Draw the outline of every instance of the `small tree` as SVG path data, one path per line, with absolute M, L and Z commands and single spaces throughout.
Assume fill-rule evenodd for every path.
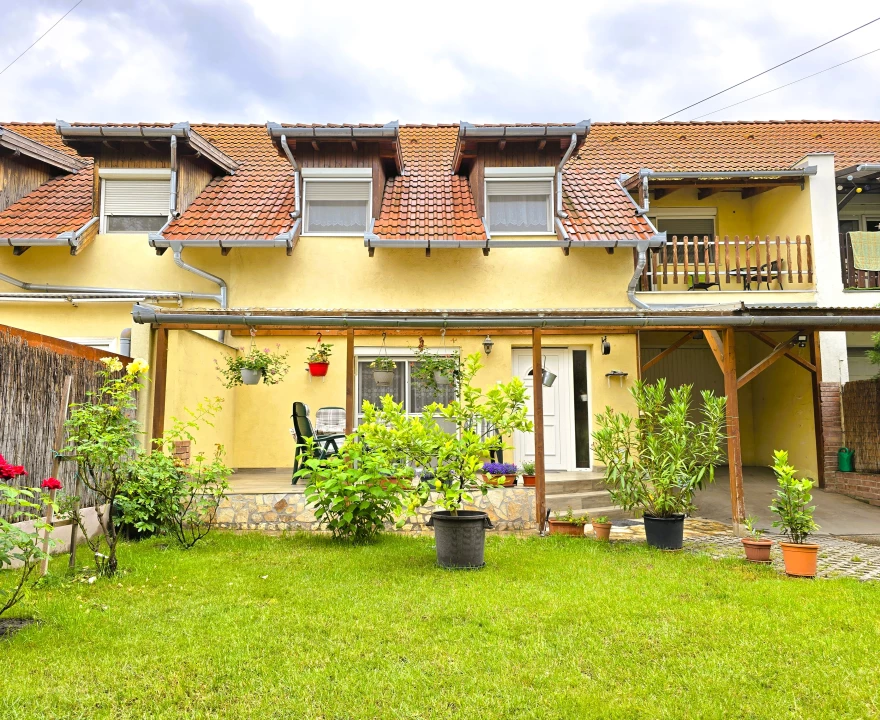
M 784 535 L 788 537 L 792 543 L 800 544 L 805 543 L 809 535 L 815 532 L 819 527 L 813 520 L 814 506 L 809 505 L 811 498 L 812 480 L 805 478 L 800 480 L 795 477 L 796 469 L 789 464 L 787 451 L 777 449 L 774 453 L 774 463 L 772 467 L 778 483 L 777 497 L 771 501 L 770 510 L 780 518 L 772 522 L 773 527 L 778 527 Z
M 637 405 L 637 416 L 615 411 L 608 407 L 596 417 L 598 428 L 593 435 L 596 460 L 606 465 L 605 482 L 614 503 L 628 510 L 639 509 L 651 517 L 666 517 L 691 512 L 694 492 L 714 480 L 714 466 L 724 459 L 722 445 L 726 398 L 716 396 L 708 390 L 702 392 L 702 421 L 696 423 L 690 419 L 692 385 L 685 385 L 671 390 L 668 403 L 665 378 L 654 384 L 638 381 L 630 391 Z
M 97 374 L 104 380 L 99 391 L 88 393 L 88 402 L 71 405 L 70 417 L 66 424 L 69 434 L 68 446 L 64 450 L 76 459 L 78 480 L 96 495 L 96 513 L 103 532 L 90 537 L 78 510 L 74 512 L 74 517 L 95 558 L 98 573 L 112 576 L 117 570 L 116 550 L 119 537 L 114 516 L 121 489 L 131 476 L 139 444 L 137 440 L 140 428 L 134 416 L 136 408 L 135 393 L 142 388 L 140 376 L 149 369 L 145 361 L 137 359 L 128 364 L 124 372 L 120 359 L 107 357 L 101 360 L 104 366 Z
M 360 431 L 364 442 L 370 449 L 379 451 L 399 464 L 418 469 L 422 474 L 418 488 L 408 496 L 407 505 L 410 513 L 434 497 L 436 504 L 456 516 L 464 503 L 473 501 L 473 492 L 485 494 L 496 485 L 485 483 L 482 478 L 482 465 L 493 453 L 509 447 L 503 437 L 517 431 L 532 432 L 533 424 L 527 417 L 525 386 L 519 378 L 498 384 L 486 392 L 474 386 L 473 379 L 482 366 L 479 352 L 467 357 L 461 365 L 458 378 L 460 397 L 448 404 L 434 403 L 425 407 L 421 415 L 414 417 L 404 414 L 403 403 L 395 403 L 390 395 L 384 397 L 380 409 L 365 401 L 363 408 L 364 420 Z
M 0 569 L 14 561 L 20 562 L 22 566 L 16 582 L 11 587 L 0 587 L 0 617 L 23 599 L 32 583 L 33 573 L 45 556 L 41 548 L 40 535 L 50 527 L 38 512 L 42 503 L 48 502 L 48 497 L 42 497 L 41 502 L 37 502 L 39 493 L 29 488 L 14 486 L 11 482 L 27 474 L 22 466 L 10 465 L 0 454 L 0 505 L 11 508 L 11 522 L 0 516 Z M 33 529 L 28 531 L 15 524 L 27 520 L 35 521 Z

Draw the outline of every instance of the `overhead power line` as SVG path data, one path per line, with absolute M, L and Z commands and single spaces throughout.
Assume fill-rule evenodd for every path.
M 0 76 L 4 73 L 31 49 L 38 43 L 74 10 L 84 1 L 82 0 L 78 0 L 74 5 L 28 47 L 0 71 Z
M 871 51 L 811 74 L 772 89 L 743 100 L 693 118 L 692 120 L 697 120 L 750 101 L 816 76 L 842 66 L 860 59 L 877 52 L 880 51 L 880 47 Z
M 669 118 L 684 111 L 694 107 L 731 90 L 766 74 L 832 43 L 880 20 L 880 16 L 832 39 L 814 47 L 772 67 L 726 88 L 707 97 L 669 114 L 659 119 L 658 122 Z

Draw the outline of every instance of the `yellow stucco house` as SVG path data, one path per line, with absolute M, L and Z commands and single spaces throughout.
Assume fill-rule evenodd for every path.
M 155 433 L 205 396 L 223 396 L 225 407 L 215 426 L 201 432 L 199 444 L 223 443 L 236 468 L 288 468 L 292 465 L 291 404 L 345 408 L 347 428 L 357 424 L 360 403 L 387 391 L 375 384 L 368 364 L 382 352 L 399 361 L 392 394 L 414 413 L 428 400 L 411 372 L 416 348 L 488 352 L 481 377 L 484 386 L 518 375 L 531 385 L 535 342 L 543 365 L 559 378 L 542 392 L 545 471 L 593 470 L 590 443 L 592 417 L 607 405 L 629 408 L 632 381 L 662 377 L 735 396 L 737 431 L 730 453 L 746 465 L 765 465 L 775 447 L 787 447 L 795 465 L 823 481 L 833 432 L 822 433 L 822 386 L 839 386 L 853 372 L 865 373 L 860 358 L 878 319 L 856 309 L 877 304 L 880 273 L 855 267 L 845 232 L 876 229 L 880 220 L 880 122 L 592 123 L 512 125 L 192 125 L 187 124 L 99 125 L 60 122 L 54 124 L 8 123 L 0 127 L 0 323 L 152 360 L 153 377 L 141 420 Z M 281 384 L 223 388 L 213 363 L 250 345 L 252 341 L 288 350 L 293 368 Z M 311 377 L 304 361 L 318 334 L 335 347 L 327 377 Z M 534 437 L 511 438 L 516 463 L 534 459 Z

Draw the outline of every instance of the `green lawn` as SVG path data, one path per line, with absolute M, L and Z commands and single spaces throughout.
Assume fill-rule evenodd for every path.
M 610 547 L 579 538 L 489 538 L 485 570 L 454 573 L 435 568 L 431 538 L 386 537 L 374 546 L 351 548 L 317 536 L 277 537 L 215 533 L 191 552 L 166 547 L 158 539 L 121 547 L 121 576 L 91 584 L 57 580 L 36 591 L 13 614 L 37 616 L 42 622 L 0 642 L 3 673 L 0 697 L 1 718 L 632 718 L 880 718 L 880 582 L 786 580 L 767 568 L 620 543 Z M 56 559 L 52 570 L 62 574 L 67 558 Z

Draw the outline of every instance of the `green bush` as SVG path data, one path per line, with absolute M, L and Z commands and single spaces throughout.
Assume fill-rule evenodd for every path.
M 776 498 L 771 502 L 770 509 L 780 518 L 772 523 L 793 543 L 804 543 L 810 534 L 815 532 L 820 527 L 813 521 L 814 506 L 810 506 L 811 498 L 812 480 L 795 478 L 796 469 L 788 463 L 788 452 L 783 450 L 775 450 L 774 455 L 774 464 L 772 468 L 776 476 L 778 485 Z

